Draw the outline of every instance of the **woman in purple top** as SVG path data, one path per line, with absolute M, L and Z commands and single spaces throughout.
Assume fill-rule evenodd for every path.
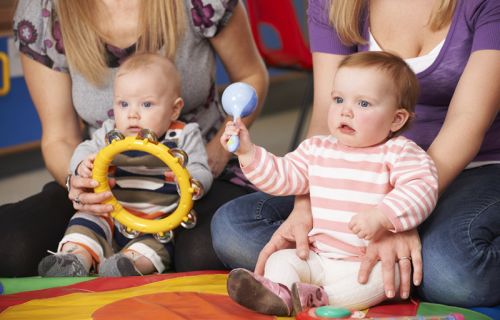
M 500 303 L 500 160 L 500 118 L 498 111 L 500 99 L 500 2 L 496 0 L 433 0 L 405 1 L 377 0 L 364 1 L 346 0 L 328 0 L 309 0 L 308 19 L 314 74 L 314 107 L 308 136 L 327 132 L 325 118 L 331 99 L 329 91 L 338 63 L 344 55 L 359 51 L 376 50 L 390 51 L 403 57 L 417 74 L 421 89 L 415 120 L 406 135 L 428 151 L 438 167 L 441 196 L 437 207 L 417 233 L 387 234 L 382 240 L 370 243 L 359 272 L 359 281 L 365 283 L 376 261 L 382 260 L 385 288 L 387 297 L 395 297 L 394 274 L 395 264 L 400 268 L 401 276 L 400 297 L 407 298 L 410 292 L 410 283 L 417 285 L 422 299 L 429 301 L 461 306 L 492 306 Z M 256 193 L 233 200 L 219 209 L 212 222 L 212 234 L 215 250 L 221 260 L 229 267 L 256 268 L 256 272 L 262 272 L 262 266 L 269 255 L 279 249 L 296 246 L 298 255 L 305 259 L 308 253 L 306 236 L 312 225 L 308 198 L 274 197 L 261 193 Z

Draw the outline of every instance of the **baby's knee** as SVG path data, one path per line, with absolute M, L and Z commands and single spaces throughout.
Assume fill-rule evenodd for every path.
M 268 266 L 273 268 L 276 267 L 282 266 L 286 264 L 289 265 L 294 265 L 303 261 L 297 256 L 296 251 L 295 249 L 282 249 L 284 250 L 279 250 L 270 255 L 267 261 L 266 262 L 266 269 Z

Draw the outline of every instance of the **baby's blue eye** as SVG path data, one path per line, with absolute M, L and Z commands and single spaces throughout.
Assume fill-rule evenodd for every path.
M 128 107 L 128 102 L 124 101 L 120 101 L 119 104 L 120 106 L 124 108 Z
M 336 101 L 334 102 L 338 104 L 343 103 L 343 98 L 339 97 L 334 97 L 333 100 Z
M 362 107 L 367 107 L 371 104 L 365 100 L 362 100 L 357 103 Z
M 148 108 L 149 108 L 153 105 L 152 104 L 151 102 L 144 102 L 143 105 L 143 107 Z

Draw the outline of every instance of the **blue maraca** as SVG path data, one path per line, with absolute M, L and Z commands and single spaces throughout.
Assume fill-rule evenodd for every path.
M 257 95 L 255 89 L 251 86 L 242 82 L 237 82 L 228 86 L 224 91 L 222 95 L 222 105 L 226 113 L 233 116 L 234 121 L 242 117 L 247 116 L 254 111 L 257 105 L 258 101 Z M 227 142 L 229 152 L 235 152 L 239 147 L 239 137 L 233 134 Z

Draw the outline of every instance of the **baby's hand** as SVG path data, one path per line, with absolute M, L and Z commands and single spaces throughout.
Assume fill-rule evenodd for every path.
M 226 124 L 224 132 L 221 136 L 220 139 L 221 144 L 226 151 L 228 151 L 228 142 L 232 135 L 239 135 L 239 129 L 233 121 L 228 121 Z
M 366 240 L 375 240 L 382 234 L 387 230 L 391 229 L 392 225 L 390 221 L 380 210 L 376 209 L 372 209 L 367 211 L 359 213 L 352 217 L 348 225 L 351 231 L 358 236 L 358 238 Z
M 93 163 L 96 157 L 96 154 L 91 154 L 77 166 L 77 174 L 82 177 L 86 178 L 90 178 L 92 177 Z
M 220 139 L 220 141 L 225 150 L 228 150 L 227 142 L 228 142 L 230 138 L 234 135 L 239 136 L 240 143 L 238 149 L 234 153 L 239 156 L 244 156 L 252 152 L 253 152 L 253 143 L 251 142 L 249 133 L 247 128 L 240 118 L 235 121 L 237 122 L 229 121 L 226 124 L 225 130 L 223 134 Z

